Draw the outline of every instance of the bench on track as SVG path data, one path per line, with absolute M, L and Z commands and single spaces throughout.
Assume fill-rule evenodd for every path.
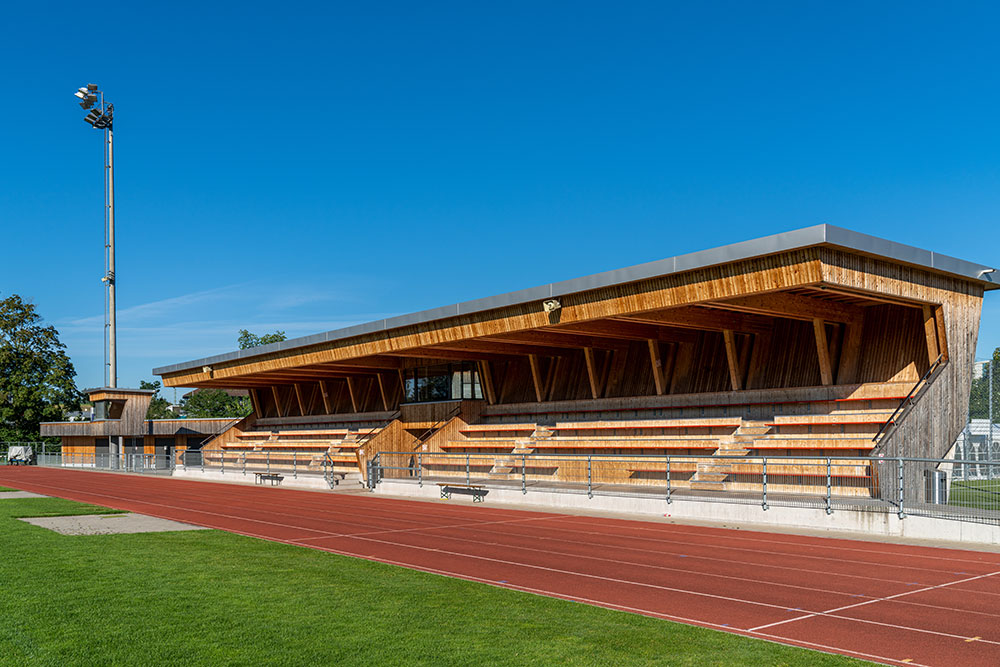
M 440 489 L 441 499 L 450 499 L 454 489 L 466 489 L 470 491 L 474 502 L 480 503 L 484 501 L 487 490 L 483 485 L 467 483 L 440 482 L 438 485 Z

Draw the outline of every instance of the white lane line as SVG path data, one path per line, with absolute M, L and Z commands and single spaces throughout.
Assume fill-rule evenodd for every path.
M 1000 574 L 1000 571 L 989 573 L 955 581 L 904 592 L 890 596 L 882 597 L 824 611 L 805 615 L 795 618 L 763 625 L 748 630 L 753 632 L 814 617 L 818 615 L 834 615 L 839 612 L 880 602 L 888 601 L 920 593 L 991 577 Z M 848 617 L 835 616 L 839 618 L 846 618 L 850 620 L 861 620 Z M 878 623 L 874 621 L 863 621 L 865 622 Z M 958 635 L 947 635 L 954 637 L 959 637 Z M 968 637 L 960 637 L 964 640 Z M 935 633 L 939 634 L 949 634 L 947 633 Z

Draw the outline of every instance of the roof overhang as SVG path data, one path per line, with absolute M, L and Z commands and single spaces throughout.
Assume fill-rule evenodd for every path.
M 380 320 L 270 344 L 156 368 L 152 373 L 162 376 L 199 369 L 210 370 L 213 365 L 252 359 L 380 332 L 549 299 L 661 277 L 814 247 L 835 248 L 974 282 L 986 290 L 999 289 L 1000 285 L 994 281 L 990 267 L 834 226 L 823 224 L 751 240 L 587 276 Z

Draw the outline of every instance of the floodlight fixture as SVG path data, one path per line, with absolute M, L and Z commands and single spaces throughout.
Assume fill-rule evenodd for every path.
M 74 95 L 82 100 L 86 99 L 88 96 L 88 92 L 83 88 L 82 88 L 77 91 Z

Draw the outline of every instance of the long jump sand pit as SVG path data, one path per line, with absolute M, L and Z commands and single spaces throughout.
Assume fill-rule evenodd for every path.
M 136 513 L 125 513 L 121 514 L 85 515 L 51 517 L 21 518 L 22 521 L 66 535 L 78 536 L 83 535 L 99 535 L 202 530 L 209 530 L 209 528 L 202 527 Z

